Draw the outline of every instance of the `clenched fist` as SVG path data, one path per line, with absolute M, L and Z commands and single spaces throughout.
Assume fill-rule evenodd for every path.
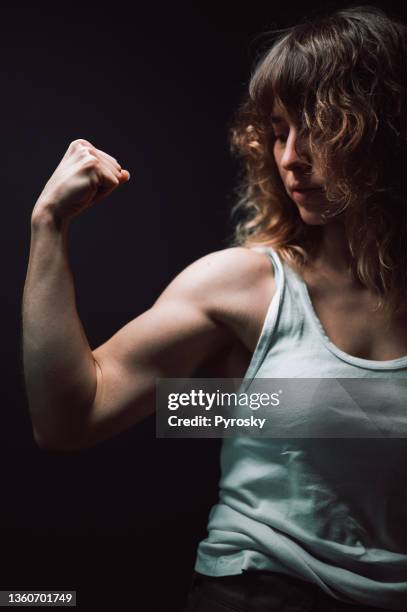
M 59 221 L 66 221 L 79 214 L 84 210 L 102 199 L 110 193 L 120 184 L 129 181 L 130 173 L 122 168 L 115 158 L 96 148 L 89 142 L 83 139 L 77 139 L 70 144 L 60 163 L 46 184 L 35 205 L 32 213 L 33 217 L 43 211 L 49 212 Z

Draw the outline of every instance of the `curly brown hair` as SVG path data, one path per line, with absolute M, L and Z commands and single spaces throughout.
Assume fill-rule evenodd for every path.
M 320 161 L 325 182 L 327 200 L 332 203 L 327 220 L 341 214 L 353 259 L 352 270 L 358 280 L 379 296 L 378 309 L 390 315 L 407 311 L 407 196 L 405 187 L 407 164 L 407 113 L 406 96 L 407 74 L 407 26 L 375 6 L 363 5 L 343 9 L 314 17 L 292 27 L 271 32 L 272 44 L 258 62 L 251 76 L 248 91 L 233 117 L 230 129 L 231 150 L 242 162 L 242 175 L 236 190 L 237 200 L 232 210 L 232 218 L 237 218 L 231 244 L 247 246 L 267 244 L 276 249 L 284 260 L 300 270 L 317 251 L 324 226 L 305 225 L 287 193 L 278 172 L 273 155 L 274 137 L 270 117 L 275 99 L 279 100 L 300 126 L 299 137 L 307 137 L 309 149 Z

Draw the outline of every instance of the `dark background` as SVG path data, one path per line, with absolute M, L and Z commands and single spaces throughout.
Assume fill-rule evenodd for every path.
M 1 170 L 2 354 L 0 546 L 0 589 L 77 589 L 79 609 L 128 609 L 167 612 L 182 611 L 199 541 L 205 537 L 209 508 L 216 502 L 220 440 L 163 440 L 155 438 L 155 421 L 153 417 L 121 435 L 94 448 L 71 455 L 41 451 L 33 441 L 23 385 L 21 358 L 21 302 L 29 251 L 31 212 L 37 197 L 71 141 L 81 136 L 118 159 L 131 173 L 131 181 L 71 223 L 70 258 L 74 273 L 78 308 L 91 348 L 97 347 L 130 320 L 148 308 L 173 277 L 187 265 L 207 253 L 226 247 L 232 228 L 229 218 L 238 168 L 229 151 L 227 127 L 249 81 L 251 68 L 268 28 L 285 27 L 322 6 L 334 8 L 362 4 L 358 2 L 270 3 L 199 5 L 166 4 L 130 5 L 115 3 L 108 5 L 20 5 L 3 9 L 0 18 L 1 115 Z M 394 3 L 372 2 L 398 16 Z

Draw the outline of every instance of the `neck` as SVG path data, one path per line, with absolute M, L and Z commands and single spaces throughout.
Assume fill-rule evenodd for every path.
M 351 254 L 343 222 L 337 220 L 333 220 L 322 227 L 322 234 L 320 246 L 317 254 L 315 258 L 312 262 L 312 266 L 316 269 L 330 269 L 333 273 L 344 274 L 349 274 L 352 269 L 352 264 L 353 258 Z

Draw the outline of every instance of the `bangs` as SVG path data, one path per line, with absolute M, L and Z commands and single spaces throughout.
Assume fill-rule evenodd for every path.
M 301 41 L 303 32 L 291 32 L 278 39 L 269 51 L 260 61 L 251 79 L 249 86 L 249 95 L 253 102 L 264 119 L 268 118 L 276 101 L 281 101 L 292 119 L 302 123 L 303 112 L 306 102 L 308 107 L 316 97 L 316 92 L 321 78 L 316 66 L 315 56 Z

